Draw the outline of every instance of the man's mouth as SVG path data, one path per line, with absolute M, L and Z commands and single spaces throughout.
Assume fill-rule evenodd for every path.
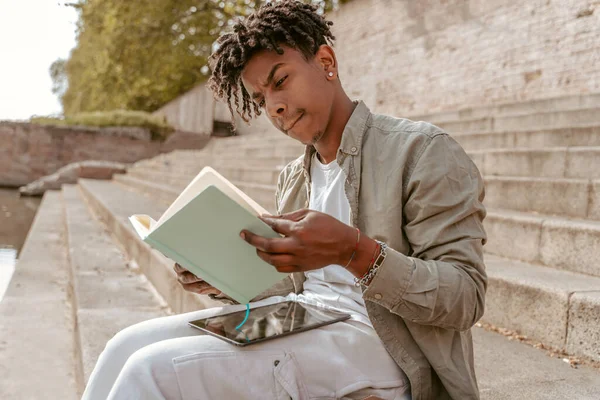
M 295 126 L 298 121 L 302 118 L 304 114 L 302 114 L 286 129 L 284 129 L 284 132 L 287 134 L 291 128 L 292 129 Z

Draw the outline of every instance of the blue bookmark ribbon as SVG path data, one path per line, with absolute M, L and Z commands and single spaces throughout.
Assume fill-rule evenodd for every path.
M 246 312 L 244 320 L 234 329 L 238 330 L 245 324 L 248 319 L 250 311 L 250 307 L 249 303 L 247 304 L 246 305 Z

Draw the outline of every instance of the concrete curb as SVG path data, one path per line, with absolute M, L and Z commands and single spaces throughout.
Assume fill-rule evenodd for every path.
M 588 336 L 582 338 L 582 332 L 599 331 L 598 324 L 600 316 L 598 302 L 588 297 L 589 292 L 600 289 L 600 278 L 507 259 L 486 255 L 486 265 L 489 283 L 486 299 L 486 311 L 482 320 L 498 326 L 508 326 L 522 334 L 558 349 L 574 355 L 588 357 L 600 362 L 600 356 L 594 343 L 599 343 Z
M 26 240 L 13 276 L 5 296 L 0 305 L 0 377 L 0 399 L 35 399 L 42 393 L 44 398 L 61 399 L 77 399 L 80 386 L 74 363 L 78 350 L 74 342 L 74 313 L 72 301 L 72 291 L 64 228 L 64 208 L 61 192 L 47 191 L 44 196 Z
M 495 209 L 501 208 L 523 212 L 533 212 L 543 214 L 549 214 L 575 218 L 585 218 L 593 220 L 600 216 L 596 205 L 600 204 L 600 192 L 594 189 L 600 185 L 600 181 L 585 180 L 581 179 L 515 177 L 485 176 L 486 196 L 484 202 L 485 206 Z
M 83 381 L 87 382 L 99 356 L 109 339 L 122 329 L 140 321 L 165 315 L 170 312 L 163 300 L 156 296 L 145 277 L 127 268 L 127 261 L 118 247 L 88 209 L 75 185 L 64 185 L 63 192 L 66 212 L 65 220 L 74 290 L 74 303 L 76 307 L 76 341 L 80 346 L 80 361 L 83 374 Z M 103 322 L 98 324 L 98 317 Z
M 547 266 L 600 277 L 600 266 L 598 262 L 600 255 L 600 222 L 593 221 L 572 219 L 504 210 L 489 210 L 484 223 L 489 239 L 484 251 L 491 254 L 532 263 L 538 263 Z
M 157 220 L 167 207 L 141 196 L 133 190 L 128 190 L 123 186 L 110 182 L 85 180 L 81 180 L 79 185 L 83 194 L 95 215 L 104 223 L 123 247 L 125 252 L 131 260 L 135 260 L 144 274 L 175 313 L 197 310 L 223 304 L 211 300 L 207 297 L 185 292 L 177 281 L 172 262 L 157 251 L 150 248 L 147 244 L 140 240 L 128 221 L 127 217 L 135 213 L 148 214 Z

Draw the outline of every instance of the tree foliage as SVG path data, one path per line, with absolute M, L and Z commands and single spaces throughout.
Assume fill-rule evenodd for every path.
M 62 97 L 67 89 L 67 77 L 65 73 L 65 69 L 66 59 L 59 58 L 51 64 L 50 69 L 50 75 L 53 83 L 52 88 L 52 93 L 58 95 L 56 96 Z
M 141 127 L 146 128 L 150 131 L 153 140 L 165 140 L 169 135 L 175 131 L 174 127 L 169 124 L 164 117 L 155 115 L 142 111 L 120 110 L 108 111 L 84 112 L 64 117 L 33 116 L 30 120 L 31 123 L 41 125 L 66 126 L 119 127 Z
M 261 5 L 263 0 L 81 0 L 68 4 L 78 10 L 77 43 L 68 60 L 56 60 L 49 71 L 53 80 L 53 92 L 60 97 L 65 115 L 88 111 L 101 111 L 121 109 L 153 111 L 207 79 L 208 74 L 207 59 L 218 36 L 229 29 L 235 18 L 249 14 Z M 348 0 L 302 0 L 319 5 L 321 11 L 329 10 Z

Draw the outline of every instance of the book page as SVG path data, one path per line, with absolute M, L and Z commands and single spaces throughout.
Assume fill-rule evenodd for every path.
M 129 217 L 129 219 L 133 226 L 136 232 L 142 240 L 146 238 L 150 232 L 155 228 L 156 222 L 150 216 L 142 214 L 136 214 Z
M 204 167 L 201 171 L 182 192 L 178 197 L 164 213 L 152 228 L 152 230 L 156 229 L 193 199 L 208 186 L 213 185 L 255 216 L 271 214 L 262 207 L 242 191 L 221 175 L 211 167 Z

